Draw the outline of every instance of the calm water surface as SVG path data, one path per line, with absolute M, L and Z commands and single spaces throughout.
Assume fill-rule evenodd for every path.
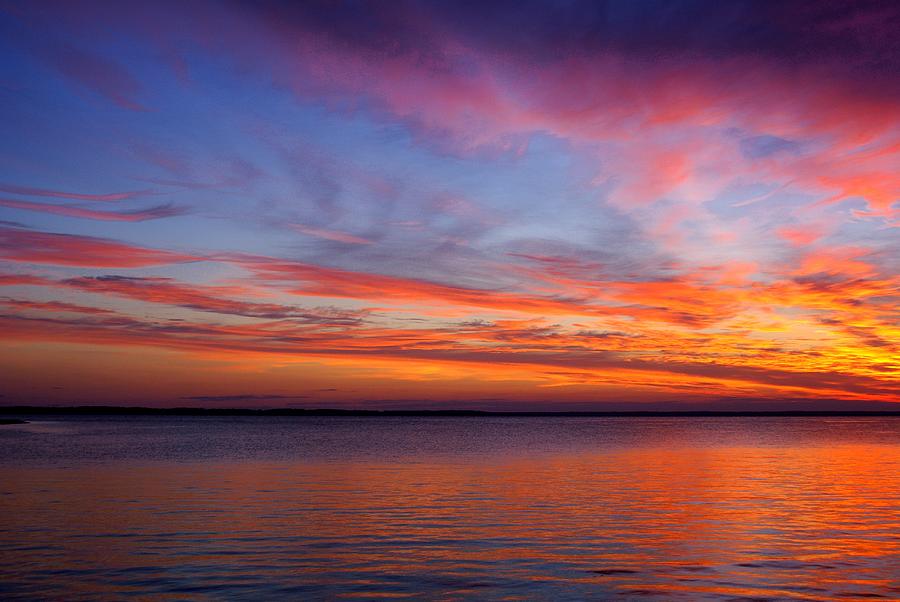
M 900 599 L 900 418 L 521 418 L 41 417 L 23 426 L 0 426 L 0 598 L 7 599 L 314 599 L 404 597 L 442 599 L 568 599 L 803 600 Z

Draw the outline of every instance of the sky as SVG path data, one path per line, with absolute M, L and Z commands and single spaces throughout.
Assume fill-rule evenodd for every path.
M 897 2 L 614 1 L 370 2 L 68 2 L 0 0 L 0 404 L 105 404 L 170 406 L 551 409 L 738 407 L 858 407 L 900 400 L 900 24 Z

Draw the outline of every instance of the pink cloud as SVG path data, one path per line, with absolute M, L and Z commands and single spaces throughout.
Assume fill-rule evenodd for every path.
M 306 235 L 328 240 L 350 244 L 361 244 L 359 245 L 373 244 L 371 240 L 344 232 L 333 230 L 319 228 L 315 228 L 298 224 L 289 224 L 289 227 L 293 230 Z
M 825 228 L 815 225 L 798 225 L 796 226 L 787 226 L 776 229 L 776 233 L 784 239 L 791 243 L 792 245 L 800 247 L 809 245 L 820 239 L 825 233 Z
M 17 262 L 66 266 L 97 267 L 112 267 L 129 268 L 171 264 L 199 260 L 196 256 L 170 251 L 151 249 L 127 244 L 107 239 L 66 234 L 31 231 L 16 228 L 0 227 L 0 258 Z
M 87 201 L 120 201 L 147 195 L 155 193 L 151 190 L 142 190 L 100 194 L 80 193 L 65 191 L 52 190 L 40 188 L 19 186 L 7 184 L 0 184 L 0 191 L 9 193 L 33 196 L 54 197 Z
M 95 315 L 111 314 L 115 312 L 106 309 L 63 302 L 54 301 L 44 302 L 20 299 L 0 298 L 0 305 L 5 305 L 9 307 L 21 310 L 31 310 L 43 312 L 65 312 Z
M 138 222 L 175 216 L 184 214 L 185 210 L 170 204 L 165 204 L 143 209 L 116 212 L 87 209 L 75 207 L 11 199 L 0 199 L 0 206 L 17 209 L 47 213 L 71 217 L 104 221 Z

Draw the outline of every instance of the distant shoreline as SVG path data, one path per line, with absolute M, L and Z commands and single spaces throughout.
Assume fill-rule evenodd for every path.
M 311 409 L 278 408 L 274 409 L 224 408 L 204 408 L 188 407 L 164 408 L 113 406 L 75 406 L 63 407 L 41 406 L 0 406 L 0 415 L 77 415 L 84 416 L 105 415 L 128 416 L 231 416 L 344 417 L 481 417 L 485 418 L 530 417 L 676 417 L 684 418 L 697 417 L 844 417 L 889 416 L 900 417 L 900 411 L 878 410 L 843 411 L 827 410 L 765 411 L 545 411 L 512 411 L 508 412 L 469 410 L 369 410 L 329 408 Z

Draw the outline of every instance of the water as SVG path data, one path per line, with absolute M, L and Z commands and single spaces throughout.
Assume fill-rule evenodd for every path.
M 900 599 L 900 418 L 527 418 L 39 417 L 30 425 L 0 426 L 0 599 L 272 599 L 312 599 L 405 597 L 439 599 L 565 599 L 803 600 Z

